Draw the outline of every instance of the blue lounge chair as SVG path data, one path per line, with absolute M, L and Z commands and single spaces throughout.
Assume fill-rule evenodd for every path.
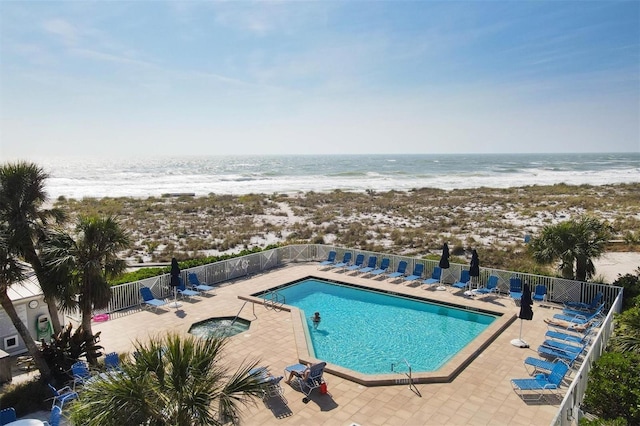
M 78 398 L 78 393 L 74 391 L 68 386 L 62 387 L 64 388 L 57 389 L 49 383 L 48 386 L 51 390 L 53 394 L 52 408 L 57 405 L 62 409 L 65 403 Z
M 48 422 L 44 422 L 44 426 L 60 426 L 62 413 L 62 409 L 58 406 L 57 405 L 53 407 L 52 407 L 50 415 Z
M 423 284 L 431 285 L 436 284 L 440 282 L 442 270 L 439 266 L 435 266 L 430 278 L 423 280 Z
M 332 264 L 332 268 L 346 268 L 350 264 L 352 256 L 352 252 L 345 252 L 343 256 L 343 260 L 333 265 Z
M 585 324 L 595 319 L 600 315 L 603 308 L 605 304 L 601 304 L 596 311 L 590 314 L 578 314 L 574 315 L 556 314 L 554 316 L 555 319 L 557 319 L 569 322 L 576 324 Z
M 372 271 L 371 272 L 370 274 L 374 276 L 378 276 L 383 274 L 386 273 L 386 272 L 389 267 L 390 263 L 390 259 L 388 258 L 383 258 L 381 262 L 380 267 Z
M 523 361 L 528 372 L 531 366 L 530 374 L 535 374 L 541 372 L 548 372 L 552 371 L 555 366 L 557 362 L 561 362 L 566 363 L 566 362 L 562 360 L 550 361 L 532 357 L 528 357 Z
M 520 300 L 522 296 L 522 282 L 520 278 L 516 277 L 512 277 L 511 279 L 510 277 L 510 297 L 515 300 Z
M 91 373 L 87 364 L 83 361 L 79 361 L 71 365 L 71 370 L 73 378 L 73 390 L 75 391 L 77 384 L 83 385 L 92 377 Z
M 208 284 L 203 283 L 199 281 L 197 274 L 189 272 L 188 275 L 188 280 L 192 289 L 203 292 L 207 292 L 215 289 L 215 287 Z
M 569 309 L 587 311 L 595 311 L 601 303 L 603 296 L 603 292 L 598 292 L 594 297 L 590 303 L 586 303 L 573 301 L 564 302 L 564 307 Z
M 473 290 L 473 292 L 478 293 L 476 294 L 487 295 L 493 293 L 497 293 L 498 291 L 498 284 L 499 280 L 498 276 L 492 275 L 488 278 L 487 284 L 484 287 Z
M 538 400 L 548 391 L 555 392 L 559 389 L 561 383 L 569 369 L 569 368 L 564 362 L 557 362 L 549 374 L 539 374 L 534 377 L 536 378 L 514 379 L 510 380 L 515 391 L 520 395 L 523 400 L 527 399 L 529 394 L 526 392 L 533 392 L 532 397 Z
M 564 333 L 559 331 L 549 330 L 545 333 L 545 337 L 548 337 L 557 340 L 584 345 L 590 341 L 589 332 L 590 334 L 590 327 L 582 336 L 573 334 Z
M 308 397 L 313 390 L 314 389 L 319 388 L 325 382 L 323 375 L 326 364 L 326 362 L 322 362 L 309 366 L 309 367 L 303 364 L 295 364 L 285 368 L 285 375 L 289 375 L 293 371 L 295 375 L 294 378 L 301 390 Z M 308 368 L 310 370 L 306 379 L 304 377 L 305 372 Z
M 348 271 L 355 271 L 359 269 L 363 266 L 364 260 L 364 254 L 358 254 L 354 263 L 351 265 L 345 268 Z
M 466 288 L 469 284 L 470 278 L 469 270 L 465 270 L 467 269 L 461 271 L 461 275 L 459 280 L 452 284 L 452 287 L 460 289 Z
M 13 407 L 9 407 L 4 409 L 0 410 L 0 425 L 4 425 L 13 422 L 17 420 L 17 417 L 15 409 Z
M 200 292 L 199 292 L 195 290 L 187 289 L 182 277 L 178 277 L 179 281 L 179 284 L 176 289 L 178 294 L 179 295 L 184 298 L 185 297 L 190 298 L 190 299 L 196 296 L 200 296 Z
M 328 253 L 328 256 L 326 260 L 322 261 L 319 263 L 319 267 L 332 265 L 336 263 L 336 255 L 337 255 L 336 251 L 333 251 L 333 250 Z
M 111 352 L 107 354 L 106 353 L 104 361 L 105 367 L 107 371 L 112 371 L 110 370 L 119 371 L 120 369 L 120 360 L 118 354 L 115 352 Z
M 571 353 L 581 353 L 586 349 L 587 344 L 583 344 L 576 346 L 570 344 L 555 340 L 548 339 L 543 342 L 543 346 L 546 346 L 555 349 Z
M 151 291 L 148 287 L 143 287 L 139 290 L 143 300 L 143 306 L 152 306 L 156 311 L 158 307 L 164 306 L 167 302 L 166 301 L 154 298 L 154 297 Z
M 567 362 L 568 365 L 572 365 L 580 356 L 581 353 L 568 352 L 560 350 L 544 345 L 540 345 L 537 350 L 539 354 L 548 358 L 557 359 L 561 359 Z
M 369 256 L 367 266 L 365 267 L 360 268 L 357 272 L 362 274 L 366 274 L 370 273 L 376 269 L 377 260 L 377 256 Z
M 414 265 L 414 269 L 411 275 L 408 276 L 404 278 L 404 281 L 410 283 L 409 286 L 410 284 L 421 279 L 424 269 L 424 264 L 418 263 Z
M 539 284 L 540 285 L 536 285 L 534 293 L 532 297 L 533 300 L 542 302 L 546 299 L 547 289 L 545 285 Z
M 406 272 L 406 270 L 408 263 L 405 261 L 400 261 L 398 265 L 398 267 L 396 271 L 389 274 L 388 275 L 387 279 L 395 279 L 404 276 Z

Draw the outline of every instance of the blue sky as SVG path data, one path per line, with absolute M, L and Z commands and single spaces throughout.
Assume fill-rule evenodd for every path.
M 364 153 L 640 152 L 640 2 L 634 1 L 348 1 L 276 1 L 260 2 L 156 1 L 114 2 L 0 1 L 0 153 L 3 158 L 36 158 L 50 156 L 75 156 Z

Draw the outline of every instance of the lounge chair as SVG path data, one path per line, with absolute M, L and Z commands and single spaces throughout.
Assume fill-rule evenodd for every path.
M 452 287 L 460 289 L 462 289 L 466 288 L 469 284 L 470 279 L 470 275 L 469 270 L 465 270 L 467 269 L 461 271 L 461 275 L 459 280 L 452 284 Z
M 157 308 L 166 305 L 166 301 L 154 298 L 154 297 L 151 291 L 148 287 L 141 287 L 139 291 L 143 299 L 143 306 L 150 306 L 157 310 Z
M 430 286 L 430 285 L 437 284 L 440 282 L 442 270 L 439 266 L 435 266 L 430 278 L 425 279 L 422 284 L 426 284 Z
M 388 273 L 387 279 L 395 279 L 404 276 L 406 272 L 406 270 L 408 263 L 405 261 L 400 261 L 398 265 L 398 267 L 396 271 L 389 274 Z
M 364 254 L 358 254 L 354 263 L 351 265 L 345 268 L 347 272 L 348 271 L 355 271 L 359 269 L 363 266 L 364 260 Z
M 593 320 L 600 315 L 603 308 L 605 304 L 601 304 L 596 311 L 590 314 L 577 314 L 573 315 L 559 314 L 554 314 L 553 318 L 569 322 L 576 324 L 585 324 Z
M 346 268 L 350 264 L 352 256 L 352 252 L 345 252 L 343 256 L 343 260 L 340 262 L 336 263 L 331 267 L 334 268 Z
M 362 274 L 366 274 L 370 273 L 376 269 L 377 260 L 377 256 L 369 256 L 367 266 L 363 267 L 356 271 L 357 272 Z
M 49 420 L 43 422 L 43 426 L 59 426 L 61 421 L 62 414 L 62 410 L 59 406 L 55 405 L 57 406 L 52 407 L 50 415 Z
M 544 360 L 537 358 L 531 357 L 527 357 L 524 362 L 527 372 L 531 368 L 530 374 L 532 375 L 541 372 L 548 372 L 552 371 L 555 366 L 557 362 L 568 363 L 560 359 L 555 361 Z
M 548 339 L 543 342 L 543 346 L 545 346 L 570 353 L 582 353 L 586 348 L 587 344 L 585 343 L 578 346 L 574 346 L 574 345 L 551 339 Z
M 529 394 L 525 392 L 531 392 L 535 393 L 532 397 L 538 400 L 548 391 L 555 392 L 559 389 L 561 383 L 569 369 L 569 368 L 564 362 L 557 362 L 549 374 L 539 374 L 534 377 L 536 378 L 514 379 L 510 380 L 515 391 L 520 395 L 523 400 L 527 399 Z
M 404 281 L 411 284 L 412 283 L 421 279 L 424 269 L 424 264 L 418 263 L 414 265 L 414 269 L 411 275 L 408 276 L 404 278 Z
M 75 391 L 77 384 L 83 385 L 92 377 L 91 373 L 87 364 L 83 361 L 79 361 L 71 365 L 71 371 L 73 378 L 73 390 Z
M 590 327 L 582 336 L 574 334 L 563 333 L 563 332 L 553 330 L 549 330 L 545 333 L 545 337 L 548 337 L 557 340 L 584 345 L 590 341 Z
M 581 302 L 573 301 L 564 302 L 564 307 L 569 309 L 587 311 L 595 311 L 601 303 L 603 296 L 603 292 L 598 292 L 594 297 L 590 303 L 585 303 Z
M 13 407 L 9 407 L 4 409 L 0 410 L 0 425 L 4 425 L 13 422 L 17 420 L 17 417 L 15 409 Z
M 545 285 L 539 284 L 540 285 L 536 285 L 534 293 L 531 298 L 535 301 L 541 301 L 539 302 L 545 301 L 547 292 L 547 289 Z
M 540 345 L 537 350 L 539 354 L 548 358 L 557 359 L 561 359 L 567 362 L 568 365 L 571 365 L 580 357 L 581 353 L 569 352 L 557 349 L 544 345 Z
M 177 294 L 181 296 L 182 298 L 186 297 L 191 299 L 192 298 L 196 296 L 201 296 L 200 292 L 195 290 L 187 289 L 182 277 L 178 277 L 179 281 L 179 284 L 176 289 L 177 290 Z
M 57 389 L 49 383 L 48 385 L 53 393 L 53 399 L 52 408 L 59 404 L 60 408 L 62 409 L 65 403 L 78 398 L 78 393 L 74 391 L 68 386 L 62 387 L 64 388 Z
M 257 367 L 250 370 L 249 373 L 257 378 L 260 382 L 262 386 L 263 395 L 263 399 L 267 397 L 273 397 L 278 396 L 284 399 L 284 393 L 280 383 L 285 376 L 275 376 L 271 375 L 266 367 Z
M 383 274 L 386 273 L 386 272 L 389 267 L 390 263 L 390 259 L 388 258 L 383 258 L 382 260 L 379 268 L 373 270 L 370 274 L 374 276 L 378 276 Z
M 476 294 L 487 295 L 493 293 L 497 293 L 498 291 L 498 284 L 499 280 L 498 276 L 492 275 L 488 278 L 486 285 L 483 287 L 473 290 Z
M 598 327 L 601 322 L 597 319 L 595 319 L 583 324 L 578 324 L 571 322 L 562 320 L 554 319 L 549 319 L 547 318 L 543 320 L 548 326 L 556 329 L 570 331 L 576 333 L 586 333 L 590 329 L 594 327 Z
M 201 292 L 207 292 L 215 289 L 215 287 L 211 285 L 200 282 L 198 277 L 196 273 L 189 272 L 188 275 L 188 280 L 191 287 L 191 288 Z
M 313 390 L 313 389 L 320 388 L 325 381 L 324 380 L 323 375 L 326 362 L 320 362 L 320 363 L 309 366 L 302 364 L 296 364 L 289 366 L 284 369 L 285 375 L 289 375 L 294 371 L 294 378 L 303 393 L 308 397 Z M 309 373 L 306 379 L 304 378 L 304 374 L 308 367 Z
M 107 371 L 112 371 L 110 370 L 118 371 L 121 369 L 120 366 L 120 360 L 118 354 L 115 352 L 111 352 L 107 354 L 106 353 L 104 361 L 105 367 Z
M 331 250 L 328 254 L 328 256 L 326 260 L 322 261 L 319 263 L 319 267 L 328 266 L 332 265 L 336 263 L 336 255 L 337 255 L 336 251 Z
M 522 282 L 520 278 L 516 277 L 512 277 L 511 279 L 510 277 L 510 297 L 515 300 L 520 300 L 522 296 Z

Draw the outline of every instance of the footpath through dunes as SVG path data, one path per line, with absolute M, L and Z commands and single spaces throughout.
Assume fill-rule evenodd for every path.
M 71 216 L 90 213 L 115 214 L 133 236 L 134 246 L 124 254 L 129 263 L 166 262 L 172 257 L 189 258 L 237 252 L 243 248 L 264 247 L 270 244 L 299 241 L 332 244 L 359 249 L 394 253 L 413 256 L 438 255 L 444 240 L 448 241 L 454 255 L 466 256 L 465 249 L 476 248 L 481 254 L 481 263 L 497 268 L 526 270 L 528 265 L 521 265 L 526 237 L 535 234 L 544 226 L 586 214 L 608 221 L 614 227 L 617 240 L 640 236 L 640 183 L 596 186 L 581 186 L 557 185 L 499 189 L 492 188 L 444 190 L 426 188 L 407 191 L 368 192 L 350 192 L 340 191 L 285 194 L 211 195 L 201 197 L 97 198 L 79 200 L 58 199 L 55 205 L 68 211 Z M 638 244 L 628 246 L 627 251 L 640 251 Z

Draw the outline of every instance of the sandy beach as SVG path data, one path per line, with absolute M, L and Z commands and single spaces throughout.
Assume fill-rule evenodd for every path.
M 544 226 L 586 214 L 608 222 L 614 229 L 616 243 L 609 246 L 607 256 L 596 261 L 596 279 L 611 282 L 621 273 L 633 272 L 640 264 L 640 245 L 636 242 L 640 234 L 640 184 L 589 186 L 561 185 L 498 189 L 494 188 L 445 190 L 425 188 L 408 191 L 368 192 L 312 192 L 289 194 L 208 195 L 204 197 L 182 196 L 173 197 L 57 199 L 55 206 L 65 209 L 72 218 L 80 214 L 96 213 L 117 215 L 122 224 L 131 233 L 134 244 L 124 255 L 130 263 L 167 262 L 174 256 L 180 259 L 211 256 L 275 244 L 302 242 L 333 244 L 350 248 L 394 253 L 419 257 L 438 258 L 443 242 L 449 243 L 454 262 L 468 263 L 472 249 L 478 249 L 482 265 L 502 269 L 554 274 L 556 270 L 535 265 L 527 253 L 526 237 L 536 235 Z

